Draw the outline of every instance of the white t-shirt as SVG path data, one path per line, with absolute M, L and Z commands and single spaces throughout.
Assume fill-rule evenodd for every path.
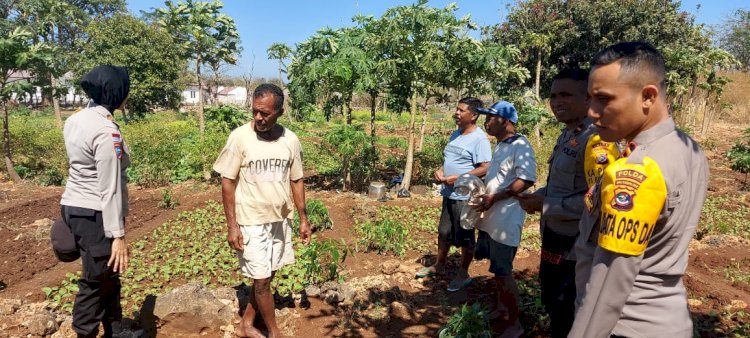
M 517 179 L 534 182 L 536 181 L 536 162 L 534 152 L 527 138 L 521 135 L 515 135 L 498 143 L 495 147 L 489 169 L 485 178 L 486 190 L 488 194 L 497 193 L 507 188 Z M 508 198 L 503 200 L 495 202 L 490 209 L 484 212 L 483 218 L 478 227 L 479 229 L 488 233 L 492 239 L 506 245 L 516 247 L 520 244 L 521 232 L 525 217 L 525 213 L 516 199 Z
M 280 138 L 274 141 L 268 141 L 259 137 L 253 129 L 253 121 L 234 130 L 230 135 L 225 146 L 214 163 L 213 169 L 224 177 L 238 180 L 235 196 L 235 211 L 238 225 L 257 225 L 281 221 L 285 218 L 293 218 L 293 203 L 291 193 L 290 180 L 297 180 L 303 177 L 302 154 L 300 141 L 293 132 L 285 128 Z

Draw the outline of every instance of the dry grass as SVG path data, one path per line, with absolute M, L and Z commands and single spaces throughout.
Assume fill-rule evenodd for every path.
M 716 101 L 715 95 L 710 95 L 705 90 L 698 88 L 682 99 L 683 109 L 675 114 L 675 119 L 679 126 L 695 137 L 700 138 L 710 133 L 710 127 L 719 121 L 729 122 L 733 124 L 742 126 L 750 124 L 750 103 L 747 99 L 747 95 L 750 91 L 750 74 L 737 71 L 720 73 L 719 75 L 728 77 L 730 81 L 725 87 L 720 101 Z
M 750 73 L 737 71 L 721 74 L 730 78 L 732 82 L 728 83 L 724 91 L 723 97 L 723 102 L 727 104 L 725 111 L 721 116 L 721 119 L 727 121 L 738 124 L 745 124 L 750 123 L 750 101 L 747 96 L 750 95 Z

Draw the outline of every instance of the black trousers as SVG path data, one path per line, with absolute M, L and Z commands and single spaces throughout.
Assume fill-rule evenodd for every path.
M 112 337 L 112 322 L 122 318 L 122 311 L 120 305 L 120 292 L 121 286 L 118 274 L 114 273 L 106 266 L 111 254 L 112 239 L 105 237 L 101 211 L 83 208 L 67 206 L 62 206 L 61 213 L 67 225 L 70 226 L 80 252 L 83 268 L 82 275 L 78 282 L 79 291 L 75 299 L 72 316 L 73 328 L 79 337 L 97 337 L 100 322 L 102 324 L 105 337 Z
M 572 249 L 577 236 L 565 236 L 554 232 L 545 227 L 542 236 L 542 254 L 539 273 L 541 292 L 541 300 L 550 318 L 552 338 L 566 337 L 572 326 L 574 318 L 576 292 L 575 287 L 575 261 L 564 259 Z

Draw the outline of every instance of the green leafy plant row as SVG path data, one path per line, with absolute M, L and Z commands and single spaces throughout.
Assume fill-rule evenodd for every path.
M 204 207 L 182 213 L 174 220 L 162 224 L 148 236 L 129 245 L 131 254 L 128 271 L 121 275 L 122 287 L 121 292 L 123 309 L 137 312 L 147 296 L 163 294 L 175 287 L 191 281 L 197 281 L 212 287 L 225 286 L 233 286 L 250 281 L 239 274 L 239 264 L 237 254 L 226 242 L 226 225 L 222 206 L 213 200 Z M 298 292 L 306 285 L 341 279 L 340 269 L 348 251 L 345 243 L 331 240 L 319 241 L 313 237 L 312 243 L 306 247 L 295 242 L 297 262 L 279 271 L 280 275 L 289 278 L 276 278 L 274 286 L 281 293 Z M 66 311 L 72 310 L 73 297 L 77 291 L 76 284 L 80 275 L 70 274 L 57 285 L 43 288 L 47 299 L 58 304 Z

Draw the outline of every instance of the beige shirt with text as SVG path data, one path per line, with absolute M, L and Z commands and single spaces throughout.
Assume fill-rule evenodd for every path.
M 293 204 L 291 193 L 290 180 L 297 180 L 303 178 L 302 155 L 301 145 L 297 136 L 291 131 L 285 128 L 280 138 L 273 141 L 264 140 L 257 135 L 253 128 L 253 121 L 234 130 L 230 135 L 225 146 L 214 163 L 213 169 L 224 177 L 230 179 L 237 180 L 237 189 L 235 193 L 235 211 L 238 225 L 257 225 L 281 221 L 286 218 L 293 218 Z

